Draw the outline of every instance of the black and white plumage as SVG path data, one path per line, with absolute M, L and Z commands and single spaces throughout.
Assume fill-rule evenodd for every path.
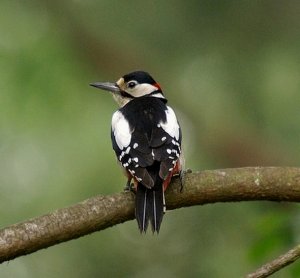
M 133 177 L 136 188 L 136 216 L 140 230 L 145 232 L 150 220 L 152 230 L 157 232 L 159 231 L 165 207 L 164 192 L 174 174 L 178 174 L 181 170 L 181 160 L 182 156 L 181 145 L 181 130 L 174 112 L 172 108 L 166 105 L 167 101 L 164 96 L 160 87 L 148 73 L 140 71 L 125 75 L 116 82 L 116 84 L 106 83 L 98 83 L 92 84 L 93 86 L 113 92 L 114 97 L 121 107 L 113 114 L 112 121 L 111 136 L 113 148 L 119 161 L 128 174 L 129 180 Z

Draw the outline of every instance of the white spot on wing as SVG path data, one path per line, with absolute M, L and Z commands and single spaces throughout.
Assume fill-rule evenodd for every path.
M 119 157 L 120 162 L 125 154 L 125 152 L 123 150 L 120 156 Z
M 138 146 L 138 143 L 134 143 L 133 147 L 135 150 Z
M 174 140 L 172 140 L 172 144 L 177 145 L 179 148 L 179 143 Z
M 133 161 L 138 162 L 138 157 L 136 157 L 132 159 Z
M 116 111 L 113 115 L 112 120 L 112 130 L 117 144 L 120 150 L 121 150 L 129 145 L 131 140 L 131 134 L 129 124 L 128 122 L 120 111 Z
M 161 141 L 165 141 L 166 139 L 165 135 L 164 137 L 161 138 Z

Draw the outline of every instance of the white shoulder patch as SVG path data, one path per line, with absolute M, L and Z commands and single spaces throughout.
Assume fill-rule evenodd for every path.
M 180 128 L 175 114 L 172 108 L 168 106 L 167 105 L 166 116 L 166 121 L 165 123 L 161 122 L 160 124 L 161 126 L 169 135 L 177 140 L 179 139 L 179 130 Z
M 129 124 L 128 122 L 120 111 L 116 111 L 113 115 L 112 120 L 112 130 L 115 137 L 116 142 L 120 150 L 121 150 L 129 145 L 131 140 L 131 134 Z

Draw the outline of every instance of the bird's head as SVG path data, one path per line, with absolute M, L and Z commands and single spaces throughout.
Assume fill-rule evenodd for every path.
M 125 75 L 119 79 L 116 83 L 105 82 L 101 82 L 91 83 L 90 85 L 100 89 L 108 91 L 112 93 L 114 97 L 118 104 L 122 107 L 130 101 L 136 98 L 147 96 L 155 97 L 160 98 L 164 101 L 166 100 L 159 85 L 147 72 L 141 71 L 136 71 Z

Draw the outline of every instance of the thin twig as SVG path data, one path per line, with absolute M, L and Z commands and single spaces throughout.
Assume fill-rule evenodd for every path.
M 251 274 L 248 274 L 246 278 L 263 278 L 267 277 L 280 270 L 286 266 L 292 263 L 298 259 L 300 258 L 300 245 L 298 245 L 286 253 L 282 255 L 270 262 L 264 265 Z

